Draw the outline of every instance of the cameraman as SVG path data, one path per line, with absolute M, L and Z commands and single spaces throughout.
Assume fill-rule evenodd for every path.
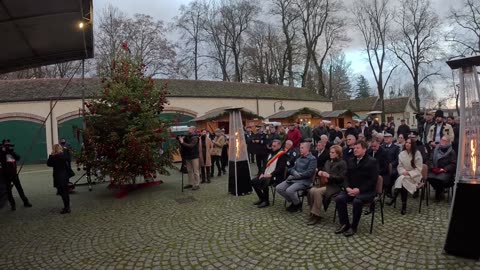
M 182 159 L 185 159 L 188 173 L 189 184 L 183 188 L 192 188 L 192 190 L 199 190 L 200 178 L 199 153 L 199 139 L 196 133 L 196 128 L 193 126 L 189 126 L 189 135 L 185 136 L 179 136 L 178 140 L 180 144 L 181 149 L 180 150 L 183 154 Z
M 72 160 L 71 145 L 68 143 L 67 143 L 65 138 L 61 138 L 60 141 L 60 145 L 62 146 L 64 155 L 65 156 L 67 160 L 67 165 L 68 163 L 70 170 L 71 168 L 71 158 Z
M 4 138 L 0 151 L 0 161 L 2 168 L 2 175 L 4 179 L 7 188 L 7 192 L 8 200 L 10 204 L 12 212 L 16 210 L 15 200 L 14 200 L 12 192 L 12 184 L 15 186 L 23 202 L 25 207 L 32 207 L 32 206 L 25 195 L 17 173 L 17 167 L 16 162 L 21 158 L 13 150 L 14 145 L 10 143 L 10 140 Z

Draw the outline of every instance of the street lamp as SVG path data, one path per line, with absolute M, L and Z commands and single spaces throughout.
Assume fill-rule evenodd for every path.
M 480 259 L 480 250 L 478 246 L 480 242 L 480 233 L 478 229 L 480 226 L 480 221 L 477 216 L 478 207 L 480 203 L 480 167 L 478 162 L 480 158 L 479 148 L 480 144 L 480 84 L 477 72 L 477 67 L 480 66 L 480 56 L 464 58 L 448 61 L 447 63 L 452 70 L 458 70 L 459 80 L 460 85 L 459 90 L 460 112 L 459 144 L 454 193 L 450 213 L 450 218 L 447 237 L 444 248 L 447 253 L 459 256 L 476 259 Z
M 280 105 L 278 109 L 280 111 L 284 111 L 285 109 L 283 106 L 283 101 L 278 101 L 274 102 L 274 112 L 276 112 L 276 104 L 279 103 L 280 103 Z

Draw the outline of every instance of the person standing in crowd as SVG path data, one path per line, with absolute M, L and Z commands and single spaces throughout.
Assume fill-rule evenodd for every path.
M 245 138 L 247 146 L 247 150 L 250 162 L 253 163 L 255 163 L 255 156 L 252 151 L 252 143 L 251 139 L 253 135 L 253 134 L 252 130 L 250 126 L 247 126 L 246 129 L 245 134 Z
M 68 157 L 64 150 L 63 145 L 55 144 L 49 157 L 47 161 L 47 166 L 53 167 L 53 178 L 54 186 L 57 190 L 57 194 L 61 196 L 64 206 L 60 214 L 66 214 L 71 212 L 70 206 L 69 189 L 68 185 L 69 183 L 69 178 L 68 171 L 70 168 L 68 162 Z
M 300 127 L 300 131 L 303 142 L 304 141 L 308 139 L 312 139 L 313 133 L 312 135 L 312 130 L 307 121 L 303 121 L 301 126 Z
M 410 132 L 410 128 L 406 123 L 405 119 L 402 119 L 400 124 L 397 130 L 397 138 L 401 135 L 399 134 L 403 135 L 403 138 L 406 138 Z
M 321 218 L 320 214 L 321 212 L 321 208 L 327 209 L 333 195 L 338 193 L 341 189 L 346 175 L 347 165 L 342 156 L 342 147 L 335 145 L 329 149 L 329 159 L 325 164 L 323 169 L 317 172 L 322 184 L 316 187 L 312 187 L 309 191 L 310 218 L 307 222 L 307 225 L 314 225 L 320 222 Z
M 452 126 L 449 124 L 444 122 L 444 116 L 443 111 L 439 110 L 438 109 L 435 113 L 435 124 L 431 126 L 428 133 L 427 140 L 431 149 L 435 148 L 437 144 L 439 144 L 442 137 L 444 136 L 448 137 L 449 141 L 449 142 L 453 142 L 455 138 L 454 132 Z
M 320 122 L 318 126 L 312 131 L 312 135 L 313 137 L 314 143 L 317 143 L 320 139 L 322 135 L 326 135 L 328 139 L 329 133 L 329 131 L 327 127 L 325 126 L 324 122 Z
M 287 140 L 288 140 L 292 141 L 293 145 L 293 148 L 298 148 L 300 143 L 302 140 L 302 135 L 293 122 L 292 124 L 290 124 L 288 133 L 287 134 Z
M 218 175 L 216 176 L 221 176 L 222 169 L 221 164 L 221 159 L 222 149 L 224 145 L 226 142 L 226 137 L 222 135 L 221 130 L 217 128 L 215 131 L 215 138 L 212 142 L 212 151 L 211 149 L 212 160 L 211 173 L 210 177 L 213 178 L 215 165 L 216 165 L 218 170 Z
M 363 205 L 373 200 L 376 195 L 376 186 L 379 174 L 378 162 L 373 158 L 366 155 L 368 144 L 362 141 L 356 143 L 354 149 L 355 158 L 351 159 L 347 161 L 347 169 L 345 191 L 340 193 L 335 199 L 340 222 L 340 226 L 335 232 L 335 234 L 340 234 L 342 233 L 347 237 L 353 236 L 357 231 L 358 225 L 361 217 Z M 351 201 L 353 205 L 353 215 L 351 224 L 349 221 L 347 205 Z
M 272 153 L 269 154 L 265 167 L 261 170 L 258 176 L 252 179 L 252 185 L 259 199 L 259 200 L 253 204 L 256 205 L 260 208 L 269 207 L 269 186 L 278 184 L 284 180 L 285 169 L 288 158 L 285 154 L 285 152 L 281 150 L 281 141 L 275 138 L 272 142 Z
M 314 156 L 310 152 L 310 143 L 306 142 L 300 143 L 300 157 L 295 161 L 295 165 L 287 171 L 289 175 L 286 180 L 276 186 L 276 191 L 289 202 L 291 203 L 287 210 L 287 211 L 292 212 L 296 212 L 301 207 L 301 203 L 297 193 L 297 191 L 307 189 L 312 183 L 312 178 L 315 173 L 317 164 Z
M 459 135 L 459 124 L 456 123 L 455 118 L 454 116 L 449 116 L 447 119 L 447 123 L 451 125 L 453 129 L 454 134 L 454 138 L 452 143 L 452 147 L 455 152 L 458 153 Z
M 366 123 L 365 121 L 361 121 L 360 124 L 360 126 L 358 130 L 358 135 L 363 134 L 364 137 L 366 141 L 370 141 L 372 137 L 372 135 L 369 129 L 366 125 Z
M 417 187 L 421 180 L 422 176 L 422 170 L 423 162 L 421 154 L 416 148 L 416 144 L 410 139 L 407 139 L 404 150 L 399 154 L 399 159 L 398 172 L 399 176 L 396 180 L 394 186 L 395 189 L 393 197 L 391 201 L 386 204 L 390 205 L 394 204 L 399 193 L 401 194 L 401 199 L 402 203 L 401 214 L 406 215 L 407 197 L 408 193 L 415 194 Z
M 281 144 L 283 147 L 287 138 L 287 133 L 285 132 L 285 128 L 282 126 L 278 126 L 277 131 L 278 137 L 281 142 Z
M 374 131 L 378 132 L 376 133 L 381 133 L 382 129 L 378 121 L 377 120 L 373 120 L 373 123 L 370 125 L 369 123 L 369 127 L 368 127 L 371 133 L 373 134 Z
M 222 173 L 225 175 L 227 173 L 226 168 L 228 165 L 228 157 L 229 139 L 229 135 L 225 134 L 225 129 L 222 128 L 221 130 L 221 134 L 225 137 L 226 143 L 223 145 L 221 155 L 221 161 Z
M 356 139 L 358 133 L 356 128 L 353 126 L 351 122 L 347 122 L 347 128 L 345 132 L 345 136 L 351 135 L 355 136 Z
M 211 160 L 211 152 L 212 146 L 213 148 L 212 142 L 208 136 L 207 135 L 207 130 L 202 128 L 199 143 L 199 163 L 201 170 L 201 183 L 209 183 L 211 182 L 210 175 L 210 170 L 212 165 Z
M 428 136 L 430 128 L 435 124 L 433 118 L 433 116 L 430 112 L 425 115 L 425 120 L 422 126 L 421 140 L 423 144 L 427 146 L 428 144 Z
M 11 207 L 12 212 L 16 210 L 16 204 L 13 196 L 12 189 L 12 184 L 16 188 L 18 193 L 24 204 L 24 207 L 33 207 L 24 193 L 24 191 L 17 173 L 17 161 L 21 158 L 14 150 L 14 145 L 10 143 L 10 139 L 4 139 L 2 142 L 2 146 L 0 150 L 0 163 L 2 168 L 2 172 L 5 183 L 7 190 L 7 197 Z
M 200 187 L 200 177 L 199 154 L 199 139 L 196 132 L 196 128 L 193 126 L 189 126 L 189 134 L 186 136 L 180 136 L 179 138 L 180 146 L 182 149 L 186 163 L 188 174 L 189 184 L 183 188 L 192 188 L 192 190 L 198 190 Z
M 256 157 L 256 163 L 259 175 L 262 169 L 265 165 L 267 157 L 267 139 L 266 135 L 263 131 L 263 127 L 261 126 L 257 126 L 256 132 L 252 135 L 252 150 Z

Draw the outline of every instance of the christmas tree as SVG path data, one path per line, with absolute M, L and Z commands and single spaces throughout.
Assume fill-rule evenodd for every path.
M 87 108 L 84 114 L 86 125 L 83 135 L 84 145 L 78 162 L 92 172 L 98 172 L 100 176 L 109 176 L 112 185 L 135 184 L 137 176 L 143 176 L 147 179 L 155 178 L 157 172 L 161 174 L 168 174 L 167 168 L 172 167 L 172 155 L 174 144 L 168 143 L 169 137 L 168 127 L 169 123 L 159 117 L 167 102 L 166 95 L 167 83 L 158 88 L 152 78 L 144 75 L 147 67 L 132 57 L 126 43 L 122 45 L 123 51 L 112 66 L 111 77 L 102 79 L 103 91 L 100 96 L 85 103 Z

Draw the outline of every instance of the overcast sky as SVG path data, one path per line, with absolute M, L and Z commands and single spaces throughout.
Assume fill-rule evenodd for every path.
M 179 7 L 183 4 L 187 4 L 192 0 L 94 0 L 94 8 L 97 18 L 99 13 L 106 5 L 111 4 L 130 15 L 137 13 L 141 13 L 150 15 L 155 18 L 162 20 L 166 23 L 171 22 L 172 18 L 177 15 Z M 353 29 L 349 31 L 349 35 L 352 40 L 344 49 L 348 61 L 350 61 L 352 70 L 354 74 L 362 74 L 366 76 L 372 87 L 374 82 L 372 73 L 362 49 L 362 40 Z M 440 17 L 445 17 L 452 5 L 458 1 L 450 0 L 431 0 L 432 4 L 436 9 Z M 351 6 L 354 0 L 344 0 L 346 7 Z M 401 2 L 398 0 L 390 0 L 393 2 Z

